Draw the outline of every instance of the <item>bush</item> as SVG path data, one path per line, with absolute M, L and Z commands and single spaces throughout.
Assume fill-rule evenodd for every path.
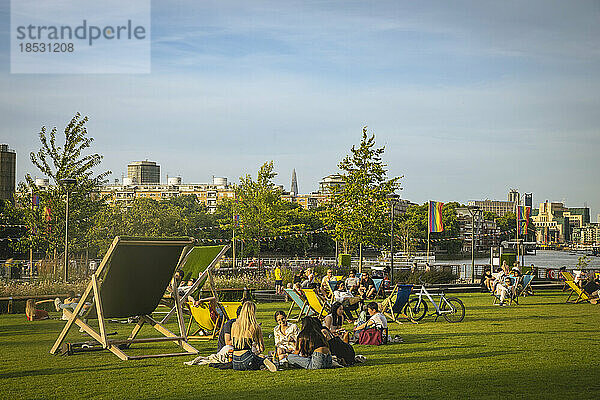
M 402 270 L 394 276 L 395 281 L 400 282 L 418 284 L 422 281 L 426 283 L 433 284 L 442 284 L 451 283 L 457 280 L 457 276 L 450 271 L 446 270 L 432 270 L 428 272 L 420 271 L 412 272 L 409 270 Z

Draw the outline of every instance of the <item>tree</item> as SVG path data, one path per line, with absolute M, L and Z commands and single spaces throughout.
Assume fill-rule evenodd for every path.
M 273 179 L 277 174 L 273 172 L 274 166 L 272 161 L 263 163 L 259 171 L 255 182 L 249 174 L 240 178 L 240 184 L 236 186 L 235 191 L 236 198 L 225 201 L 221 204 L 219 212 L 221 216 L 220 223 L 222 228 L 229 231 L 236 230 L 236 239 L 249 241 L 245 246 L 246 250 L 251 249 L 255 255 L 260 255 L 261 238 L 275 235 L 282 232 L 282 228 L 285 224 L 285 213 L 289 206 L 281 198 L 281 190 L 273 184 Z
M 376 247 L 387 242 L 386 238 L 388 231 L 389 205 L 387 196 L 399 188 L 399 181 L 402 177 L 387 179 L 387 171 L 382 159 L 385 147 L 375 148 L 375 135 L 368 135 L 367 127 L 363 127 L 362 138 L 359 147 L 351 147 L 351 154 L 346 156 L 337 166 L 341 169 L 344 184 L 337 191 L 332 194 L 332 199 L 329 205 L 323 213 L 322 217 L 326 225 L 333 228 L 333 237 L 343 243 L 345 253 L 360 245 L 364 244 Z
M 87 248 L 87 235 L 93 224 L 94 215 L 103 207 L 104 202 L 97 194 L 97 187 L 101 185 L 110 171 L 95 174 L 94 169 L 100 165 L 103 156 L 96 154 L 83 154 L 92 146 L 93 138 L 89 137 L 85 125 L 89 119 L 77 113 L 64 129 L 64 142 L 62 146 L 57 143 L 57 127 L 52 128 L 49 133 L 44 125 L 38 135 L 41 143 L 41 149 L 36 153 L 32 152 L 30 156 L 32 163 L 43 175 L 51 180 L 51 185 L 46 188 L 38 187 L 29 173 L 25 177 L 25 183 L 21 182 L 18 191 L 20 195 L 18 201 L 25 211 L 25 219 L 30 227 L 26 245 L 47 252 L 55 250 L 64 251 L 66 194 L 69 190 L 69 248 L 75 252 Z M 76 183 L 70 187 L 65 186 L 61 181 L 66 178 L 75 179 Z
M 443 240 L 459 237 L 460 229 L 455 208 L 462 206 L 456 202 L 449 202 L 444 204 L 442 211 L 442 222 L 444 227 L 444 231 L 440 233 L 436 233 L 435 236 L 430 238 L 435 247 L 446 250 L 450 254 L 456 254 L 461 251 L 462 241 L 458 240 Z M 427 233 L 428 227 L 428 202 L 421 205 L 416 205 L 408 207 L 407 212 L 398 218 L 399 225 L 405 230 L 405 234 L 411 238 L 416 238 L 421 240 L 421 248 L 426 248 Z

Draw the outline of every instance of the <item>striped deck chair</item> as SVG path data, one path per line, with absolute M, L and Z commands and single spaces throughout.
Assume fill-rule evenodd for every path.
M 96 272 L 92 275 L 91 280 L 73 311 L 63 310 L 68 320 L 49 353 L 56 354 L 70 329 L 75 324 L 101 344 L 103 348 L 110 351 L 122 360 L 197 354 L 199 352 L 187 342 L 182 311 L 173 278 L 175 273 L 185 261 L 194 242 L 194 238 L 137 238 L 115 237 Z M 169 282 L 175 294 L 174 311 L 177 315 L 178 334 L 173 333 L 151 316 L 161 300 Z M 186 352 L 129 356 L 123 350 L 136 343 L 171 342 L 182 347 Z M 109 338 L 106 332 L 106 320 L 114 318 L 129 318 L 136 317 L 138 321 L 127 339 Z M 152 327 L 162 335 L 159 337 L 136 338 L 144 325 Z M 92 318 L 97 315 L 98 328 L 96 329 L 88 324 L 87 318 Z M 88 301 L 92 302 L 92 306 L 80 317 L 80 312 Z
M 308 303 L 310 307 L 315 313 L 319 318 L 323 318 L 327 313 L 330 308 L 331 304 L 327 301 L 323 301 L 317 294 L 314 289 L 302 289 L 306 297 Z
M 391 320 L 400 324 L 399 318 L 402 317 L 416 324 L 417 322 L 413 320 L 411 307 L 406 307 L 413 287 L 413 285 L 407 284 L 396 284 L 391 293 L 382 303 L 382 307 L 381 312 L 390 317 Z M 405 311 L 407 311 L 409 315 L 406 315 Z
M 309 315 L 313 315 L 313 312 L 308 303 L 308 302 L 301 298 L 299 294 L 294 291 L 293 289 L 285 288 L 284 291 L 292 301 L 290 308 L 287 313 L 288 317 L 287 319 L 291 321 L 298 321 L 305 316 Z M 291 314 L 295 305 L 299 308 L 299 313 L 296 317 L 292 317 Z

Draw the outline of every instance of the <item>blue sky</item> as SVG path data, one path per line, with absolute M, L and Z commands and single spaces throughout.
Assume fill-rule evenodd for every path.
M 27 153 L 39 148 L 37 133 L 42 125 L 63 127 L 76 111 L 89 116 L 89 132 L 95 139 L 94 150 L 104 155 L 103 167 L 119 179 L 129 161 L 146 159 L 160 163 L 163 177 L 181 175 L 185 182 L 208 182 L 214 174 L 237 181 L 241 174 L 255 173 L 262 162 L 273 159 L 278 173 L 277 182 L 289 187 L 292 168 L 296 168 L 301 193 L 316 190 L 319 178 L 337 171 L 337 163 L 360 138 L 362 125 L 368 125 L 380 145 L 386 145 L 385 159 L 393 176 L 404 175 L 402 196 L 416 202 L 435 200 L 505 199 L 510 187 L 533 193 L 535 203 L 547 200 L 565 201 L 570 206 L 592 206 L 592 220 L 600 212 L 599 163 L 600 137 L 600 3 L 596 1 L 461 2 L 267 1 L 201 1 L 152 2 L 152 70 L 151 74 L 10 75 L 9 32 L 10 9 L 8 0 L 0 0 L 0 140 L 18 151 L 18 179 L 28 172 L 35 174 Z

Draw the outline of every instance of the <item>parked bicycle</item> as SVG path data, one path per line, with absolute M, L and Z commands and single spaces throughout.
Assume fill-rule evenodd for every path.
M 465 314 L 465 307 L 462 301 L 456 297 L 446 297 L 444 293 L 436 294 L 431 294 L 425 287 L 425 283 L 421 281 L 421 289 L 416 295 L 410 299 L 406 306 L 405 313 L 415 321 L 421 321 L 427 314 L 428 308 L 427 301 L 428 298 L 435 309 L 435 311 L 428 315 L 436 315 L 436 320 L 442 315 L 449 323 L 455 323 L 463 321 Z M 432 296 L 440 296 L 439 304 L 434 300 Z

